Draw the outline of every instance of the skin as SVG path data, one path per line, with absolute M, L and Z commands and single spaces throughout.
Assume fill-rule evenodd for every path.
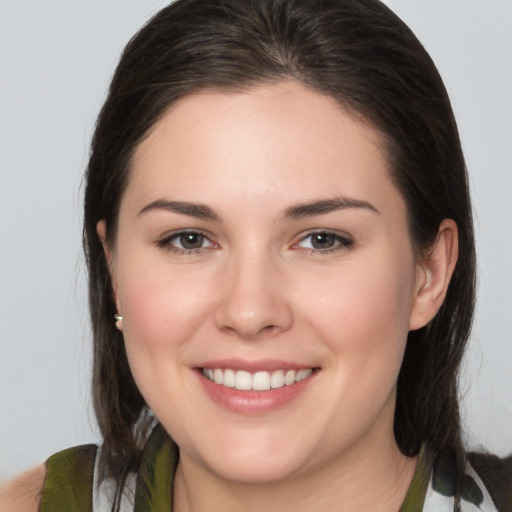
M 116 300 L 132 373 L 148 404 L 181 449 L 174 491 L 176 511 L 259 511 L 265 508 L 286 511 L 337 511 L 398 510 L 407 491 L 417 461 L 401 455 L 393 436 L 396 383 L 409 330 L 424 326 L 441 306 L 457 256 L 457 231 L 453 220 L 442 221 L 436 243 L 421 262 L 416 260 L 407 227 L 407 214 L 404 200 L 392 182 L 379 133 L 342 111 L 335 101 L 291 81 L 237 93 L 212 92 L 193 94 L 178 101 L 159 121 L 136 151 L 128 184 L 121 205 L 115 246 L 106 245 L 106 227 L 103 221 L 97 227 L 110 263 Z M 227 358 L 243 361 L 279 360 L 317 369 L 297 398 L 268 412 L 253 414 L 232 412 L 210 398 L 202 386 L 197 367 L 208 361 Z M 289 216 L 290 210 L 300 204 L 342 198 L 351 205 L 323 213 Z M 202 218 L 161 207 L 163 201 L 187 202 L 209 207 L 217 218 Z M 197 249 L 183 248 L 180 231 L 196 231 Z M 333 235 L 318 246 L 313 244 L 312 232 Z
M 5 512 L 37 512 L 40 499 L 40 491 L 43 485 L 45 474 L 45 469 L 44 465 L 39 465 L 8 482 L 4 483 L 0 486 L 0 511 Z
M 397 378 L 409 329 L 422 327 L 434 315 L 442 301 L 456 255 L 456 229 L 452 221 L 444 221 L 437 244 L 427 260 L 417 263 L 409 236 L 405 202 L 391 180 L 378 133 L 341 110 L 333 100 L 291 81 L 236 94 L 212 92 L 191 95 L 177 102 L 156 125 L 137 150 L 128 187 L 122 200 L 115 248 L 107 250 L 131 369 L 144 398 L 182 450 L 174 496 L 179 510 L 238 510 L 257 510 L 279 502 L 281 510 L 333 510 L 343 502 L 352 510 L 368 510 L 373 505 L 396 510 L 407 490 L 416 462 L 400 454 L 392 433 Z M 211 399 L 202 388 L 196 369 L 202 362 L 226 358 L 283 360 L 320 369 L 299 397 L 270 413 L 251 415 L 229 411 Z M 296 204 L 344 197 L 370 206 L 342 208 L 327 213 L 289 219 L 285 213 Z M 149 205 L 157 201 L 175 201 L 206 205 L 218 218 L 206 219 Z M 331 247 L 312 250 L 311 231 L 335 234 Z M 178 234 L 187 229 L 202 234 L 197 249 L 184 249 Z M 100 222 L 98 232 L 104 240 L 106 227 Z

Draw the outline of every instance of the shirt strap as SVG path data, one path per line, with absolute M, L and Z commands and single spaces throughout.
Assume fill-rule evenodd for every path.
M 90 444 L 63 450 L 51 456 L 46 462 L 46 474 L 41 493 L 39 512 L 90 512 L 92 508 L 92 493 L 97 445 Z
M 138 472 L 134 504 L 134 512 L 172 512 L 172 493 L 174 477 L 179 458 L 179 449 L 159 423 L 150 436 L 144 449 L 140 468 Z
M 432 450 L 424 443 L 418 456 L 415 472 L 406 496 L 399 512 L 413 512 L 422 511 L 423 509 L 432 471 L 434 456 Z

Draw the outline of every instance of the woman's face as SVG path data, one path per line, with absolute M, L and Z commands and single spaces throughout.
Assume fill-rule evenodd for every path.
M 162 424 L 181 448 L 181 459 L 228 479 L 243 481 L 276 481 L 372 451 L 383 443 L 393 444 L 393 420 L 396 382 L 410 326 L 414 324 L 418 269 L 409 237 L 404 200 L 392 182 L 377 132 L 344 113 L 333 100 L 293 82 L 262 86 L 244 93 L 204 92 L 181 99 L 162 117 L 135 153 L 130 179 L 121 203 L 117 241 L 112 257 L 113 280 L 130 366 L 141 393 Z

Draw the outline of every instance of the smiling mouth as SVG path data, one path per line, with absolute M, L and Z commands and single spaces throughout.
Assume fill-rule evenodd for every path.
M 268 391 L 272 389 L 277 389 L 297 383 L 309 377 L 313 374 L 314 369 L 310 368 L 297 370 L 278 370 L 270 372 L 266 371 L 260 371 L 252 373 L 243 370 L 239 370 L 215 368 L 202 368 L 201 372 L 204 377 L 215 383 L 225 387 L 232 388 L 243 391 Z

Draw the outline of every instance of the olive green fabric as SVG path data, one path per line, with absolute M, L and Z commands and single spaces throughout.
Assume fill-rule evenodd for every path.
M 144 450 L 142 461 L 137 477 L 137 484 L 134 503 L 134 512 L 172 511 L 172 493 L 174 477 L 179 458 L 179 453 L 175 444 L 159 424 L 152 433 Z
M 93 445 L 86 445 L 68 449 L 57 453 L 49 458 L 46 463 L 46 476 L 42 491 L 39 512 L 93 512 L 93 492 L 94 470 L 97 447 Z M 134 512 L 172 511 L 172 493 L 174 473 L 179 459 L 179 450 L 159 424 L 150 436 L 144 450 L 140 468 L 138 473 L 134 503 Z
M 94 469 L 97 448 L 93 444 L 69 449 L 58 453 L 48 459 L 46 477 L 42 492 L 40 512 L 92 512 Z M 179 450 L 160 424 L 156 426 L 146 444 L 136 479 L 133 512 L 172 512 L 172 494 L 174 477 L 179 460 Z M 438 510 L 436 503 L 441 499 L 444 511 L 453 508 L 454 482 L 454 466 L 449 460 L 442 457 L 436 457 L 432 449 L 425 445 L 420 452 L 415 472 L 407 494 L 399 512 L 418 512 Z M 512 458 L 505 459 L 483 454 L 469 454 L 469 459 L 476 472 L 488 491 L 493 503 L 487 497 L 484 502 L 484 493 L 472 476 L 466 475 L 463 483 L 461 511 L 467 510 L 467 506 L 476 506 L 478 510 L 487 511 L 512 512 Z
M 97 445 L 84 445 L 59 452 L 50 457 L 46 463 L 46 474 L 44 484 L 42 489 L 39 512 L 92 512 L 92 495 L 95 459 L 97 450 Z
M 423 445 L 419 454 L 415 472 L 402 506 L 401 507 L 399 512 L 419 512 L 423 511 L 424 504 L 432 470 L 433 460 L 433 455 L 432 451 L 428 449 L 426 445 Z

